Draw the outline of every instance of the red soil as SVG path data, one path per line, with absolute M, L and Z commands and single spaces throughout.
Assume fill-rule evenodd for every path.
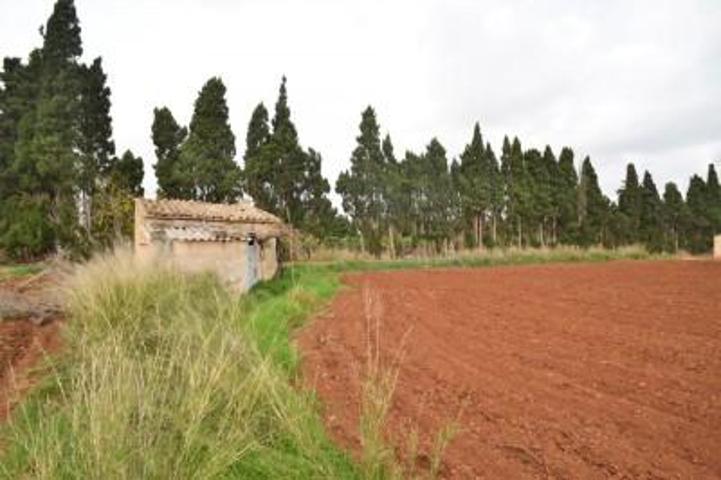
M 4 420 L 20 398 L 33 384 L 36 379 L 33 369 L 49 354 L 58 351 L 60 347 L 60 338 L 59 331 L 61 322 L 53 321 L 42 326 L 37 326 L 25 320 L 0 322 L 0 421 Z
M 427 456 L 431 439 L 441 427 L 459 416 L 461 429 L 444 454 L 444 478 L 721 478 L 721 262 L 616 262 L 604 264 L 565 265 L 389 272 L 346 276 L 347 285 L 328 311 L 302 332 L 299 339 L 305 380 L 316 389 L 325 406 L 325 419 L 330 432 L 342 445 L 357 452 L 360 382 L 366 361 L 368 324 L 380 323 L 382 357 L 389 358 L 402 347 L 404 354 L 389 420 L 389 437 L 398 439 L 410 424 L 421 433 L 421 447 Z
M 17 304 L 13 306 L 0 304 L 0 307 L 12 307 L 12 320 L 0 320 L 0 421 L 5 420 L 14 406 L 37 379 L 38 375 L 34 370 L 48 354 L 57 352 L 61 346 L 60 330 L 62 323 L 62 316 L 57 305 L 56 293 L 57 279 L 46 274 L 41 274 L 30 278 L 6 280 L 0 283 L 0 302 Z M 42 317 L 39 323 L 38 314 Z

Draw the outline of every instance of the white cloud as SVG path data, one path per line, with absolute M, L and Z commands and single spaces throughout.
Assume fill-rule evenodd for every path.
M 149 137 L 153 106 L 168 105 L 182 124 L 189 122 L 196 93 L 210 76 L 220 75 L 226 83 L 232 123 L 241 160 L 246 128 L 253 107 L 261 100 L 272 110 L 281 76 L 287 74 L 292 113 L 304 145 L 314 147 L 324 155 L 324 172 L 332 182 L 348 164 L 362 108 L 374 104 L 384 131 L 390 131 L 398 152 L 421 149 L 436 135 L 455 156 L 469 139 L 473 122 L 480 120 L 487 138 L 499 149 L 503 134 L 518 135 L 526 146 L 572 146 L 579 156 L 589 154 L 596 165 L 607 194 L 619 187 L 627 160 L 652 170 L 660 189 L 670 179 L 685 187 L 689 174 L 705 172 L 707 162 L 721 159 L 721 114 L 721 4 L 714 1 L 513 1 L 334 1 L 248 0 L 172 1 L 76 0 L 87 59 L 102 54 L 112 91 L 115 138 L 119 149 L 131 148 L 145 159 L 147 189 L 154 190 L 153 147 Z M 0 1 L 1 10 L 12 14 L 0 16 L 0 56 L 25 55 L 41 42 L 36 30 L 52 11 L 53 0 Z

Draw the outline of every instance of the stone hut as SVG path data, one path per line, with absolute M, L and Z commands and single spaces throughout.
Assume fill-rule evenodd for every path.
M 285 233 L 285 226 L 279 218 L 255 207 L 252 203 L 244 202 L 233 204 L 215 204 L 192 201 L 135 199 L 135 230 L 134 245 L 136 258 L 144 259 L 159 258 L 169 260 L 180 270 L 190 272 L 214 271 L 232 288 L 238 291 L 245 291 L 251 288 L 256 282 L 274 277 L 278 270 L 277 240 Z

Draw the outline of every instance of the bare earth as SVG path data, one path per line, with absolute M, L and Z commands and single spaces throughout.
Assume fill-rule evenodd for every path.
M 461 430 L 446 451 L 442 476 L 450 478 L 585 478 L 668 478 L 701 479 L 721 478 L 721 262 L 639 262 L 413 271 L 347 275 L 348 286 L 325 313 L 299 335 L 305 381 L 317 390 L 325 406 L 325 418 L 330 432 L 342 445 L 358 451 L 359 383 L 366 360 L 368 325 L 380 321 L 381 348 L 388 363 L 401 346 L 404 353 L 390 417 L 390 436 L 397 439 L 411 424 L 420 430 L 423 452 L 437 430 L 460 415 Z
M 62 316 L 57 290 L 57 278 L 44 273 L 28 278 L 7 280 L 0 283 L 0 421 L 4 420 L 26 391 L 30 388 L 37 379 L 36 373 L 33 369 L 38 366 L 46 356 L 59 350 L 61 345 Z

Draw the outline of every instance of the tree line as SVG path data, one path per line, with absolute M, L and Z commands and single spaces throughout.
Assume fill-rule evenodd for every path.
M 42 47 L 31 50 L 26 61 L 15 57 L 3 59 L 0 93 L 0 247 L 13 257 L 29 259 L 61 248 L 75 254 L 85 252 L 97 245 L 109 244 L 116 236 L 129 234 L 132 227 L 132 197 L 142 195 L 143 161 L 128 150 L 118 157 L 112 135 L 110 111 L 110 92 L 100 56 L 87 65 L 79 61 L 82 51 L 81 31 L 73 0 L 58 0 L 45 26 L 41 27 Z
M 504 137 L 499 156 L 483 138 L 480 126 L 475 124 L 469 142 L 457 158 L 451 158 L 439 140 L 433 137 L 422 153 L 407 151 L 397 158 L 390 135 L 383 136 L 373 107 L 363 110 L 355 147 L 350 156 L 350 168 L 340 174 L 335 185 L 345 213 L 337 212 L 329 199 L 331 185 L 321 172 L 322 156 L 316 149 L 303 148 L 291 117 L 286 78 L 282 78 L 272 117 L 262 101 L 253 111 L 247 129 L 242 169 L 236 161 L 236 137 L 230 126 L 225 85 L 220 77 L 212 77 L 200 89 L 188 127 L 180 125 L 167 106 L 154 109 L 151 136 L 156 152 L 157 197 L 232 203 L 249 195 L 256 204 L 324 243 L 356 247 L 373 254 L 402 255 L 419 250 L 436 253 L 462 248 L 554 246 L 558 244 L 613 247 L 641 243 L 653 251 L 709 251 L 714 233 L 721 231 L 721 188 L 713 163 L 704 177 L 692 175 L 685 197 L 672 181 L 660 193 L 649 171 L 640 178 L 632 162 L 615 201 L 603 194 L 591 158 L 585 157 L 578 165 L 572 148 L 524 148 L 518 138 Z M 57 0 L 52 14 L 41 31 L 43 45 L 29 53 L 27 61 L 6 57 L 0 77 L 0 248 L 15 258 L 30 258 L 61 249 L 82 254 L 131 233 L 133 197 L 142 196 L 143 160 L 129 151 L 117 157 L 112 132 L 110 92 L 100 57 L 88 65 L 79 62 L 82 51 L 81 32 L 73 0 Z
M 557 156 L 551 147 L 524 149 L 518 138 L 504 138 L 499 157 L 483 138 L 479 124 L 475 125 L 469 142 L 457 159 L 449 160 L 445 149 L 437 139 L 432 139 L 422 153 L 407 152 L 400 161 L 395 155 L 390 135 L 381 140 L 380 129 L 374 110 L 369 106 L 362 114 L 357 143 L 350 160 L 351 167 L 338 178 L 336 189 L 367 250 L 376 254 L 386 251 L 393 255 L 422 248 L 438 252 L 450 249 L 499 246 L 540 247 L 562 244 L 582 246 L 602 245 L 610 248 L 640 243 L 652 251 L 673 251 L 684 249 L 697 253 L 710 250 L 714 232 L 721 232 L 721 189 L 714 165 L 709 165 L 706 180 L 697 175 L 692 175 L 685 199 L 675 182 L 668 182 L 660 194 L 650 172 L 645 171 L 640 182 L 634 163 L 628 163 L 626 177 L 615 202 L 603 194 L 591 159 L 586 155 L 577 171 L 573 149 L 564 146 Z

